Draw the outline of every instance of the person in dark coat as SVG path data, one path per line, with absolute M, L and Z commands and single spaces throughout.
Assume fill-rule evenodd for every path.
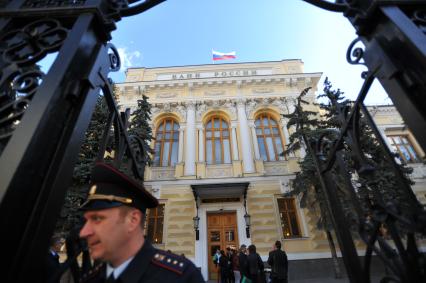
M 244 276 L 247 277 L 247 252 L 246 245 L 242 244 L 244 245 L 241 245 L 238 255 L 238 264 L 240 275 L 240 283 L 242 282 Z
M 262 260 L 260 256 L 256 251 L 256 246 L 251 244 L 248 248 L 249 253 L 247 257 L 247 264 L 246 262 L 247 270 L 247 276 L 252 282 L 253 283 L 263 283 L 265 282 L 264 271 L 264 265 Z
M 227 247 L 226 250 L 227 250 L 226 255 L 228 259 L 229 273 L 228 277 L 228 281 L 231 283 L 235 283 L 235 277 L 233 271 L 233 261 L 232 263 L 233 252 L 230 247 Z
M 268 263 L 271 267 L 271 283 L 287 283 L 288 277 L 288 261 L 287 256 L 285 252 L 281 250 L 281 243 L 280 241 L 276 241 L 273 247 L 273 250 L 269 253 L 268 262 L 267 260 Z
M 219 259 L 219 264 L 221 280 L 221 283 L 229 283 L 230 279 L 230 268 L 229 259 L 223 250 L 221 250 L 220 253 L 221 255 Z
M 60 276 L 61 264 L 59 260 L 59 253 L 61 249 L 63 243 L 62 238 L 58 237 L 54 236 L 56 237 L 52 237 L 49 251 L 48 252 L 46 260 L 46 282 L 53 283 L 58 283 L 60 278 L 58 277 Z
M 84 212 L 85 223 L 80 232 L 80 237 L 86 240 L 92 259 L 100 263 L 80 278 L 80 282 L 110 282 L 131 283 L 186 282 L 195 283 L 204 282 L 202 275 L 192 262 L 177 255 L 156 249 L 149 242 L 144 239 L 144 216 L 147 208 L 153 208 L 158 205 L 158 201 L 140 185 L 113 167 L 102 163 L 97 163 L 92 171 L 90 191 L 87 200 L 81 208 Z

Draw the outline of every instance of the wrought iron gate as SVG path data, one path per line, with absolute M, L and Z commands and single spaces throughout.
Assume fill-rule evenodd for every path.
M 312 138 L 305 135 L 303 139 L 314 161 L 317 173 L 342 254 L 348 276 L 351 282 L 370 282 L 370 268 L 373 252 L 382 260 L 390 274 L 383 275 L 382 282 L 426 282 L 426 263 L 416 244 L 416 237 L 426 236 L 426 215 L 424 207 L 420 204 L 381 135 L 363 102 L 373 81 L 377 78 L 386 90 L 396 107 L 423 148 L 426 148 L 426 0 L 402 1 L 370 0 L 338 0 L 334 3 L 320 0 L 303 0 L 309 3 L 330 11 L 341 12 L 348 18 L 355 28 L 359 37 L 350 44 L 347 54 L 347 61 L 352 64 L 364 64 L 369 70 L 362 74 L 365 81 L 353 106 L 349 108 L 332 100 L 341 129 L 325 131 L 319 138 Z M 397 181 L 397 185 L 402 192 L 407 210 L 403 215 L 396 200 L 386 200 L 381 192 L 370 188 L 374 183 L 374 173 L 378 168 L 368 162 L 360 144 L 361 116 L 365 119 L 385 151 L 388 162 L 392 163 L 393 171 Z M 345 192 L 354 211 L 357 235 L 366 245 L 364 259 L 359 257 L 355 244 L 356 237 L 351 231 L 349 220 L 343 208 L 338 190 Z M 360 199 L 353 183 L 354 174 L 369 180 L 358 184 L 372 191 L 367 200 Z M 351 152 L 351 156 L 355 161 L 355 172 L 349 172 L 344 154 L 345 149 Z M 389 231 L 389 238 L 385 239 L 379 230 L 385 226 Z M 342 180 L 343 188 L 337 187 L 337 177 Z M 365 48 L 356 47 L 356 42 L 362 42 Z M 406 230 L 405 235 L 398 227 L 405 226 Z M 368 211 L 362 208 L 370 205 Z
M 129 151 L 129 141 L 123 119 L 117 110 L 112 94 L 108 73 L 119 69 L 120 65 L 117 50 L 109 43 L 111 31 L 115 29 L 115 23 L 123 17 L 138 14 L 162 2 L 164 0 L 142 1 L 128 1 L 84 0 L 16 0 L 0 2 L 0 67 L 0 166 L 1 170 L 0 185 L 0 216 L 2 252 L 3 256 L 2 277 L 5 282 L 42 282 L 45 256 L 58 214 L 62 205 L 66 190 L 70 183 L 74 165 L 99 92 L 103 91 L 111 113 L 109 124 L 114 122 L 121 150 Z M 48 73 L 44 74 L 36 64 L 51 53 L 56 53 L 56 58 Z

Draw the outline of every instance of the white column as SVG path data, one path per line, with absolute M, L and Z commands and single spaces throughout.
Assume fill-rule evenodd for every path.
M 240 127 L 240 131 L 242 147 L 242 151 L 243 169 L 244 173 L 252 173 L 256 171 L 254 166 L 252 150 L 251 146 L 250 137 L 247 119 L 245 108 L 245 100 L 239 100 L 237 104 L 238 119 Z
M 236 129 L 236 124 L 233 123 L 231 126 L 232 136 L 231 135 L 232 141 L 230 142 L 232 142 L 233 160 L 239 160 L 239 156 L 237 140 Z
M 178 150 L 178 163 L 182 163 L 183 161 L 183 154 L 184 146 L 183 148 L 184 142 L 184 131 L 185 127 L 181 126 L 179 129 L 179 133 Z
M 257 138 L 256 131 L 254 123 L 251 123 L 249 127 L 250 127 L 252 136 L 253 144 L 254 149 L 255 157 L 256 160 L 260 160 L 260 155 L 258 142 Z
M 283 119 L 280 121 L 281 123 L 284 136 L 284 144 L 283 146 L 284 150 L 287 150 L 287 146 L 286 146 L 290 141 L 290 136 L 289 132 L 287 128 L 288 119 Z M 292 157 L 296 157 L 295 156 L 294 152 L 290 152 L 288 155 L 288 156 Z
M 204 160 L 204 130 L 202 124 L 198 129 L 198 139 L 199 145 L 198 160 L 199 162 L 203 162 Z
M 305 141 L 301 141 L 300 152 L 300 158 L 304 158 L 306 155 L 306 146 L 304 142 Z
M 195 143 L 196 139 L 195 130 L 195 105 L 192 101 L 187 104 L 187 113 L 186 118 L 187 116 L 186 129 L 186 140 L 185 145 L 186 143 L 185 158 L 185 165 L 184 174 L 188 176 L 189 175 L 195 175 L 195 149 L 196 151 Z
M 284 142 L 286 145 L 289 141 L 290 135 L 288 131 L 287 126 L 288 120 L 286 119 L 282 119 L 281 121 L 283 133 L 284 135 L 284 140 L 285 138 Z
M 391 151 L 393 152 L 394 151 L 385 133 L 386 126 L 380 126 L 382 127 L 378 127 L 378 129 L 380 133 L 380 134 L 384 140 L 386 145 L 387 145 L 390 150 Z

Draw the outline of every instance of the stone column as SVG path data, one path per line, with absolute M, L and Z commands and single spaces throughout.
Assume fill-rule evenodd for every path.
M 202 125 L 201 124 L 198 128 L 198 141 L 199 145 L 198 150 L 199 148 L 198 156 L 198 160 L 199 162 L 203 162 L 204 160 L 204 130 Z
M 238 119 L 240 127 L 240 137 L 242 148 L 242 153 L 243 167 L 244 173 L 251 173 L 255 172 L 255 169 L 253 159 L 252 149 L 251 147 L 250 136 L 247 119 L 245 108 L 245 101 L 241 99 L 237 103 L 237 107 Z
M 184 146 L 183 148 L 184 142 L 184 132 L 185 128 L 184 126 L 180 126 L 179 131 L 178 152 L 178 163 L 182 163 L 183 161 L 183 154 Z
M 395 151 L 393 150 L 389 141 L 385 133 L 386 126 L 381 126 L 379 127 L 378 125 L 378 129 L 380 133 L 380 134 L 384 140 L 386 145 L 387 145 L 391 152 Z
M 231 138 L 232 146 L 233 160 L 239 160 L 239 156 L 237 140 L 236 129 L 236 125 L 237 124 L 233 123 L 231 125 Z
M 250 126 L 252 136 L 253 144 L 254 149 L 255 157 L 256 160 L 260 160 L 260 155 L 258 142 L 257 138 L 255 125 L 254 122 L 251 122 L 249 128 Z
M 287 127 L 288 119 L 283 119 L 280 121 L 281 123 L 284 136 L 284 142 L 286 145 L 289 141 L 290 134 L 289 133 Z
M 287 148 L 287 146 L 285 146 L 289 143 L 290 139 L 290 135 L 289 132 L 287 128 L 288 119 L 282 119 L 281 118 L 280 123 L 282 127 L 282 130 L 284 135 L 283 148 L 285 151 Z M 295 157 L 295 156 L 294 152 L 291 152 L 287 155 L 290 157 Z
M 185 166 L 184 173 L 186 176 L 190 176 L 195 175 L 195 149 L 196 151 L 195 143 L 196 139 L 195 130 L 195 106 L 194 102 L 187 102 L 187 112 L 186 119 L 187 117 L 186 126 L 186 137 L 185 141 L 186 146 L 185 155 Z

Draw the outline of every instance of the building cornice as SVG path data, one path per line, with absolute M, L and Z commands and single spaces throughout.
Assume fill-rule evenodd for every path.
M 249 76 L 232 76 L 228 77 L 206 78 L 185 79 L 175 80 L 166 80 L 144 81 L 129 82 L 117 83 L 116 86 L 123 90 L 126 87 L 134 87 L 136 91 L 141 86 L 144 90 L 173 88 L 186 87 L 194 87 L 212 86 L 231 85 L 241 83 L 245 85 L 252 84 L 286 83 L 284 84 L 289 87 L 301 85 L 306 86 L 316 86 L 317 81 L 321 77 L 322 73 L 318 72 L 319 73 L 305 73 L 283 74 Z

